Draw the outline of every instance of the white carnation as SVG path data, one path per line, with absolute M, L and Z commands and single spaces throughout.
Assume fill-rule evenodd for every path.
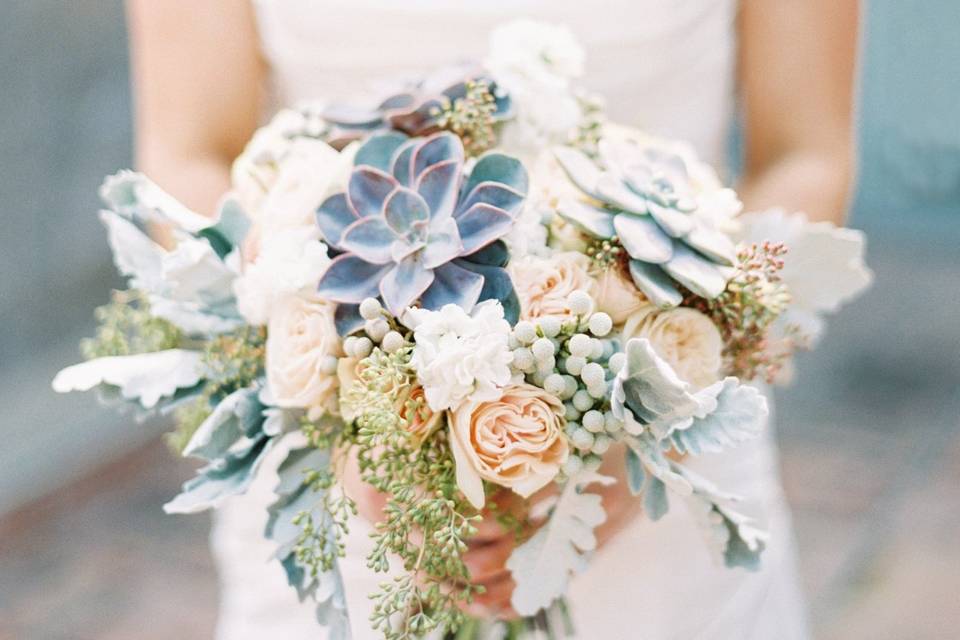
M 485 66 L 498 83 L 509 92 L 516 113 L 514 118 L 506 123 L 501 138 L 503 148 L 522 156 L 531 155 L 549 145 L 565 142 L 582 118 L 582 108 L 571 87 L 571 80 L 582 75 L 585 56 L 584 51 L 568 28 L 529 20 L 516 20 L 491 32 L 489 53 Z
M 486 67 L 495 73 L 513 73 L 546 83 L 557 83 L 581 76 L 584 69 L 585 51 L 568 27 L 525 19 L 518 19 L 505 24 L 492 31 L 490 36 L 489 51 Z
M 500 395 L 500 389 L 511 382 L 510 364 L 513 356 L 508 344 L 510 325 L 504 318 L 502 305 L 496 301 L 487 301 L 476 306 L 470 315 L 457 305 L 450 304 L 437 311 L 411 308 L 407 311 L 405 322 L 414 328 L 415 345 L 411 362 L 424 389 L 428 405 L 434 411 L 454 409 L 467 399 L 479 402 L 497 399 Z
M 291 296 L 312 297 L 317 283 L 330 262 L 325 244 L 319 240 L 319 232 L 316 227 L 307 226 L 279 231 L 262 238 L 259 252 L 255 261 L 247 265 L 242 276 L 234 282 L 234 291 L 237 297 L 238 309 L 247 321 L 255 325 L 263 325 L 269 321 L 271 312 L 283 300 Z

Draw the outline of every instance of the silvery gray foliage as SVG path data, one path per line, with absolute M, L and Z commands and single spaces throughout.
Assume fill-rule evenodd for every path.
M 118 270 L 129 279 L 130 286 L 146 293 L 154 315 L 169 321 L 188 334 L 205 334 L 225 332 L 242 326 L 243 322 L 237 310 L 232 285 L 239 272 L 239 247 L 247 230 L 247 219 L 234 201 L 225 200 L 215 221 L 194 213 L 141 174 L 125 170 L 106 179 L 99 192 L 108 208 L 100 213 L 108 232 L 108 239 Z M 178 244 L 169 251 L 149 237 L 149 224 L 162 224 L 170 227 Z
M 447 304 L 457 304 L 468 311 L 478 302 L 489 299 L 501 300 L 509 317 L 518 315 L 519 307 L 510 277 L 503 268 L 509 256 L 498 240 L 510 230 L 528 192 L 528 175 L 518 159 L 491 151 L 479 158 L 468 175 L 464 174 L 465 156 L 461 140 L 450 133 L 440 133 L 424 139 L 409 139 L 397 133 L 370 137 L 358 151 L 346 192 L 333 195 L 322 203 L 317 212 L 317 222 L 326 243 L 337 254 L 318 284 L 319 296 L 344 305 L 355 305 L 370 297 L 379 297 L 392 314 L 399 318 L 407 307 L 418 301 L 424 308 L 438 309 Z M 338 317 L 338 326 L 350 326 L 346 318 Z
M 548 521 L 528 540 L 513 551 L 507 563 L 507 568 L 511 571 L 516 587 L 511 597 L 511 605 L 519 615 L 530 616 L 547 607 L 565 594 L 570 577 L 586 568 L 590 553 L 596 548 L 595 528 L 607 519 L 599 495 L 585 492 L 585 487 L 591 483 L 611 484 L 614 479 L 585 470 L 567 480 L 549 515 Z
M 179 393 L 195 390 L 201 381 L 199 352 L 185 349 L 171 349 L 157 352 L 122 356 L 103 357 L 70 366 L 62 370 L 55 376 L 52 385 L 56 392 L 86 391 L 97 387 L 115 390 L 124 400 L 137 402 L 140 408 L 147 410 L 155 409 L 167 400 L 173 400 Z
M 184 449 L 184 454 L 205 460 L 208 464 L 200 470 L 196 476 L 184 484 L 181 493 L 163 507 L 167 513 L 194 513 L 217 507 L 227 497 L 245 493 L 265 457 L 273 447 L 282 425 L 295 423 L 277 414 L 278 409 L 268 409 L 260 397 L 262 382 L 253 386 L 235 391 L 224 398 L 196 431 Z
M 627 360 L 614 382 L 612 396 L 612 412 L 626 423 L 623 440 L 627 445 L 627 478 L 630 489 L 636 495 L 643 494 L 645 512 L 653 521 L 663 517 L 669 510 L 669 492 L 685 499 L 711 533 L 711 537 L 727 565 L 756 568 L 766 535 L 730 506 L 736 498 L 721 493 L 711 484 L 679 464 L 667 458 L 665 452 L 671 449 L 680 454 L 696 455 L 724 451 L 757 436 L 764 425 L 768 411 L 766 400 L 755 387 L 740 384 L 736 378 L 729 377 L 699 391 L 693 391 L 654 350 L 647 339 L 630 339 L 625 346 Z
M 561 216 L 592 236 L 604 239 L 617 238 L 630 257 L 629 270 L 634 283 L 654 303 L 662 307 L 675 307 L 683 300 L 678 284 L 700 296 L 713 299 L 724 291 L 735 256 L 735 245 L 726 235 L 715 229 L 705 217 L 696 215 L 698 205 L 685 161 L 681 156 L 655 147 L 629 143 L 615 145 L 601 139 L 597 161 L 575 148 L 563 147 L 556 149 L 556 158 L 570 179 L 588 198 L 580 200 L 568 199 L 561 202 L 557 210 Z
M 316 601 L 318 622 L 328 629 L 330 638 L 336 640 L 347 640 L 350 634 L 343 580 L 337 563 L 331 570 L 312 577 L 308 569 L 298 563 L 294 551 L 301 528 L 293 522 L 299 513 L 304 512 L 310 513 L 315 526 L 330 526 L 328 512 L 320 506 L 324 499 L 324 494 L 304 482 L 307 471 L 326 471 L 330 466 L 330 452 L 309 446 L 292 449 L 278 470 L 279 482 L 275 490 L 278 499 L 269 507 L 269 516 L 265 531 L 265 537 L 278 546 L 274 558 L 279 561 L 285 570 L 289 584 L 295 588 L 301 601 L 309 597 Z
M 668 436 L 673 447 L 678 453 L 696 455 L 703 453 L 718 453 L 758 436 L 764 424 L 764 420 L 768 412 L 766 400 L 756 387 L 740 384 L 736 378 L 728 377 L 703 390 L 704 395 L 716 399 L 716 408 L 702 418 L 694 417 L 689 424 L 684 423 L 671 430 Z
M 761 556 L 769 537 L 765 531 L 757 527 L 752 518 L 734 509 L 734 504 L 740 500 L 738 496 L 721 491 L 714 484 L 695 473 L 685 466 L 672 462 L 675 471 L 685 477 L 691 483 L 692 491 L 687 500 L 692 512 L 697 516 L 707 534 L 708 542 L 712 550 L 729 568 L 740 567 L 753 571 L 759 569 Z
M 614 380 L 611 402 L 613 414 L 625 422 L 627 432 L 634 435 L 649 431 L 657 441 L 672 439 L 680 452 L 717 451 L 757 435 L 762 427 L 768 413 L 766 400 L 755 388 L 742 384 L 735 378 L 727 378 L 698 391 L 692 391 L 690 385 L 681 379 L 665 360 L 659 356 L 646 338 L 633 338 L 625 346 L 626 362 Z

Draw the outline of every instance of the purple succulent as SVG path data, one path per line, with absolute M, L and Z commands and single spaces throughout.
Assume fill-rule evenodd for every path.
M 328 245 L 340 254 L 332 261 L 319 284 L 319 295 L 343 305 L 354 305 L 369 297 L 380 297 L 389 311 L 397 317 L 414 302 L 432 310 L 453 302 L 468 310 L 479 301 L 496 297 L 509 309 L 516 304 L 513 286 L 504 268 L 508 253 L 500 240 L 511 228 L 528 192 L 528 175 L 518 159 L 499 153 L 487 153 L 479 158 L 469 175 L 464 175 L 464 148 L 458 136 L 444 132 L 422 139 L 408 139 L 397 132 L 372 136 L 359 150 L 346 192 L 329 197 L 317 210 L 317 222 Z
M 481 81 L 486 83 L 495 100 L 494 121 L 501 121 L 513 115 L 510 97 L 493 80 L 478 72 L 473 65 L 461 65 L 442 69 L 385 97 L 375 107 L 367 107 L 346 103 L 332 103 L 321 114 L 331 127 L 326 136 L 327 142 L 339 149 L 354 141 L 375 132 L 390 130 L 401 132 L 411 136 L 425 136 L 439 131 L 438 118 L 440 108 L 466 96 L 468 81 Z

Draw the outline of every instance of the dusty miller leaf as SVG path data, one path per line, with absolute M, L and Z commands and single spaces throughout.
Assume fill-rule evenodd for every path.
M 702 418 L 694 416 L 689 425 L 674 429 L 668 438 L 679 453 L 697 455 L 704 453 L 717 453 L 758 436 L 765 423 L 768 411 L 766 398 L 754 387 L 740 384 L 736 378 L 729 377 L 703 391 L 709 391 L 716 397 L 717 403 L 716 409 Z
M 765 531 L 757 527 L 752 518 L 732 508 L 740 497 L 720 491 L 714 484 L 678 463 L 671 463 L 675 471 L 685 477 L 694 489 L 688 499 L 689 506 L 704 528 L 711 548 L 728 568 L 740 567 L 753 571 L 757 570 L 760 566 L 761 555 L 765 548 L 769 536 Z
M 546 523 L 527 541 L 514 550 L 506 565 L 517 584 L 510 601 L 513 607 L 520 615 L 532 615 L 565 594 L 571 576 L 583 570 L 587 562 L 587 555 L 597 546 L 593 529 L 607 519 L 599 495 L 584 492 L 584 487 L 592 483 L 611 484 L 615 480 L 585 470 L 567 481 Z
M 248 489 L 265 457 L 275 444 L 275 439 L 261 435 L 255 438 L 246 440 L 243 446 L 201 469 L 196 476 L 185 483 L 180 494 L 163 506 L 166 513 L 195 513 L 218 507 L 226 498 L 244 493 Z
M 238 390 L 225 397 L 199 427 L 183 450 L 183 455 L 199 457 L 208 460 L 225 457 L 240 439 L 257 436 L 265 419 L 264 410 L 258 399 L 258 388 L 252 387 Z
M 291 450 L 278 470 L 279 482 L 275 491 L 278 499 L 268 508 L 269 516 L 264 535 L 278 546 L 274 557 L 283 565 L 290 586 L 295 588 L 301 601 L 309 597 L 315 601 L 317 606 L 316 613 L 319 623 L 328 629 L 331 639 L 346 640 L 350 636 L 344 586 L 339 566 L 336 562 L 331 570 L 313 576 L 308 569 L 298 562 L 294 551 L 302 528 L 293 521 L 301 511 L 309 513 L 317 526 L 330 526 L 329 515 L 322 505 L 325 494 L 304 482 L 307 471 L 323 471 L 328 469 L 330 464 L 330 451 L 307 446 Z
M 56 375 L 52 384 L 54 390 L 60 393 L 89 390 L 100 385 L 109 385 L 118 389 L 124 399 L 138 401 L 144 409 L 151 409 L 163 398 L 172 397 L 180 389 L 189 389 L 198 384 L 201 378 L 201 352 L 181 349 L 171 349 L 157 352 L 122 356 L 111 356 L 99 358 L 65 368 Z

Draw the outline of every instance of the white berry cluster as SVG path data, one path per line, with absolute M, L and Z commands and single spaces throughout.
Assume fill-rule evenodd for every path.
M 404 346 L 407 342 L 402 334 L 396 330 L 396 324 L 385 310 L 376 298 L 366 298 L 361 304 L 359 310 L 361 316 L 364 320 L 363 334 L 349 336 L 343 342 L 343 351 L 346 356 L 360 359 L 368 357 L 375 346 L 379 346 L 382 351 L 388 354 L 392 354 Z
M 576 453 L 570 455 L 564 469 L 566 474 L 573 475 L 586 466 L 597 467 L 603 454 L 609 449 L 624 424 L 610 412 L 610 390 L 612 381 L 624 360 L 623 353 L 615 353 L 615 342 L 609 338 L 613 325 L 610 315 L 594 311 L 593 299 L 586 293 L 578 290 L 570 294 L 566 302 L 573 318 L 564 320 L 551 316 L 518 322 L 512 331 L 513 368 L 516 373 L 523 374 L 528 382 L 544 389 L 562 400 L 566 409 L 567 435 Z

